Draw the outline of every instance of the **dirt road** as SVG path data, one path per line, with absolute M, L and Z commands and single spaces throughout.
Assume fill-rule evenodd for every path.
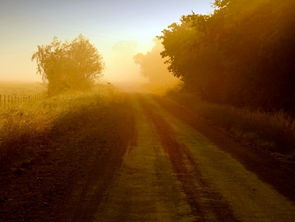
M 253 173 L 249 171 L 237 160 L 227 153 L 223 151 L 190 126 L 173 116 L 163 108 L 150 96 L 133 96 L 132 105 L 136 114 L 136 129 L 137 133 L 135 141 L 125 154 L 122 165 L 118 172 L 116 177 L 106 193 L 98 209 L 95 217 L 97 222 L 102 221 L 108 222 L 113 221 L 198 221 L 295 221 L 295 207 L 293 203 L 283 196 L 270 185 L 262 181 Z
M 165 100 L 146 95 L 121 96 L 118 102 L 109 102 L 86 106 L 75 112 L 71 112 L 63 116 L 54 125 L 51 131 L 37 139 L 18 140 L 23 151 L 38 150 L 34 157 L 28 154 L 33 161 L 21 163 L 18 168 L 5 166 L 0 172 L 0 221 L 7 222 L 138 222 L 166 222 L 257 221 L 290 222 L 295 221 L 294 191 L 292 173 L 284 168 L 278 163 L 266 159 L 259 154 L 254 154 L 228 140 L 222 141 L 214 139 L 218 135 L 209 126 L 207 131 L 214 136 L 207 137 L 203 134 L 205 127 L 196 122 L 191 123 L 195 116 L 180 109 L 176 109 L 177 104 L 167 104 Z

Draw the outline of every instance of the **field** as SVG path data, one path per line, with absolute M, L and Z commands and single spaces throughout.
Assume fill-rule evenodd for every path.
M 41 99 L 46 93 L 46 86 L 40 83 L 32 83 L 4 82 L 0 82 L 0 107 L 3 108 L 21 104 L 23 103 L 32 102 Z
M 2 144 L 10 144 L 18 141 L 29 140 L 36 138 L 49 132 L 59 121 L 65 117 L 73 115 L 80 112 L 83 108 L 100 105 L 100 106 L 104 106 L 115 99 L 114 97 L 115 93 L 112 89 L 103 88 L 98 91 L 95 90 L 88 93 L 70 93 L 52 97 L 47 97 L 44 95 L 41 97 L 27 97 L 33 99 L 20 103 L 12 104 L 0 110 L 0 140 Z M 9 152 L 14 154 L 10 156 L 16 157 L 15 152 L 22 156 L 23 152 L 27 152 L 21 147 L 17 147 L 16 144 L 11 147 L 7 147 L 7 150 L 1 148 L 0 161 L 2 166 L 9 166 L 8 161 L 10 161 L 10 157 Z M 35 95 L 32 93 L 42 93 L 41 88 L 35 90 L 34 86 L 24 86 L 18 90 L 13 91 L 13 87 L 18 87 L 13 85 L 14 86 L 7 87 L 5 92 L 9 92 L 13 94 L 17 94 L 23 91 L 28 95 Z M 17 96 L 21 97 L 22 93 Z
M 39 93 L 44 93 L 46 90 L 46 86 L 41 83 L 32 83 L 14 82 L 0 82 L 0 94 L 11 95 L 16 95 L 20 96 L 25 95 L 25 96 L 38 94 Z
M 107 87 L 100 87 L 99 91 L 95 90 L 87 93 L 72 93 L 48 98 L 44 97 L 37 100 L 8 107 L 0 110 L 0 210 L 0 221 L 21 221 L 25 220 L 38 221 L 45 216 L 44 221 L 55 221 L 62 217 L 62 211 L 58 211 L 61 203 L 67 198 L 76 183 L 71 183 L 72 179 L 82 180 L 83 175 L 93 175 L 94 163 L 103 171 L 108 164 L 114 165 L 119 164 L 127 146 L 127 142 L 132 134 L 132 128 L 128 127 L 126 123 L 132 123 L 131 113 L 125 103 L 124 95 L 116 95 L 115 91 Z M 109 162 L 100 154 L 112 151 L 106 158 L 113 158 Z M 109 171 L 105 176 L 101 175 L 106 182 L 113 172 Z M 74 202 L 79 200 L 66 200 Z M 111 150 L 116 148 L 116 152 Z

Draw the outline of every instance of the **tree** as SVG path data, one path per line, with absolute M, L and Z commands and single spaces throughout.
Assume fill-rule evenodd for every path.
M 101 76 L 103 68 L 102 58 L 97 49 L 84 36 L 80 35 L 71 42 L 62 42 L 56 38 L 54 38 L 51 44 L 38 46 L 38 50 L 33 54 L 32 59 L 36 61 L 37 65 L 37 73 L 41 75 L 44 81 L 48 82 L 48 90 L 49 94 L 54 94 L 70 90 L 86 90 L 91 88 L 95 82 L 96 79 Z
M 237 106 L 244 106 L 268 110 L 283 109 L 295 113 L 295 92 L 294 88 L 295 78 L 294 70 L 295 32 L 294 0 L 277 1 L 273 0 L 216 0 L 214 4 L 215 10 L 211 15 L 202 15 L 194 14 L 183 16 L 179 23 L 174 23 L 162 32 L 161 40 L 164 47 L 162 54 L 169 66 L 169 70 L 176 76 L 181 78 L 184 82 L 185 90 L 196 93 L 209 102 L 230 104 Z

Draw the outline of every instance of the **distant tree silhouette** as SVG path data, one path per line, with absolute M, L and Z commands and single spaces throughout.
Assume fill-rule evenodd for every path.
M 95 81 L 101 74 L 103 67 L 102 58 L 95 47 L 84 36 L 80 35 L 77 38 L 70 42 L 61 42 L 55 37 L 51 44 L 47 45 L 38 46 L 38 50 L 33 55 L 31 59 L 37 61 L 37 72 L 42 75 L 43 79 L 48 82 L 48 90 L 49 94 L 54 94 L 70 90 L 85 90 L 91 88 Z
M 164 92 L 174 87 L 180 83 L 180 81 L 169 72 L 167 63 L 166 65 L 164 61 L 164 60 L 161 56 L 161 51 L 163 50 L 163 46 L 159 40 L 155 39 L 154 43 L 154 47 L 148 52 L 145 54 L 140 53 L 140 54 L 135 55 L 134 58 L 135 63 L 139 65 L 141 69 L 142 74 L 146 77 L 147 77 L 149 81 L 150 82 L 146 84 L 146 87 L 153 91 L 158 92 Z
M 238 106 L 249 106 L 266 110 L 283 109 L 295 112 L 295 82 L 294 63 L 295 41 L 295 18 L 294 14 L 295 0 L 278 1 L 274 0 L 216 0 L 214 5 L 215 9 L 214 13 L 210 15 L 193 14 L 182 17 L 180 23 L 174 23 L 164 30 L 162 36 L 158 37 L 162 40 L 164 47 L 162 55 L 167 61 L 170 70 L 175 76 L 179 77 L 184 81 L 185 89 L 197 94 L 207 101 L 230 104 Z

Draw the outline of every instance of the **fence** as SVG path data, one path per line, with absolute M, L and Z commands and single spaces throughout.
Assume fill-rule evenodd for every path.
M 6 95 L 0 94 L 0 107 L 10 107 L 10 106 L 24 103 L 36 101 L 40 99 L 41 99 L 42 95 L 41 94 L 31 95 L 23 95 L 25 96 L 17 95 Z

